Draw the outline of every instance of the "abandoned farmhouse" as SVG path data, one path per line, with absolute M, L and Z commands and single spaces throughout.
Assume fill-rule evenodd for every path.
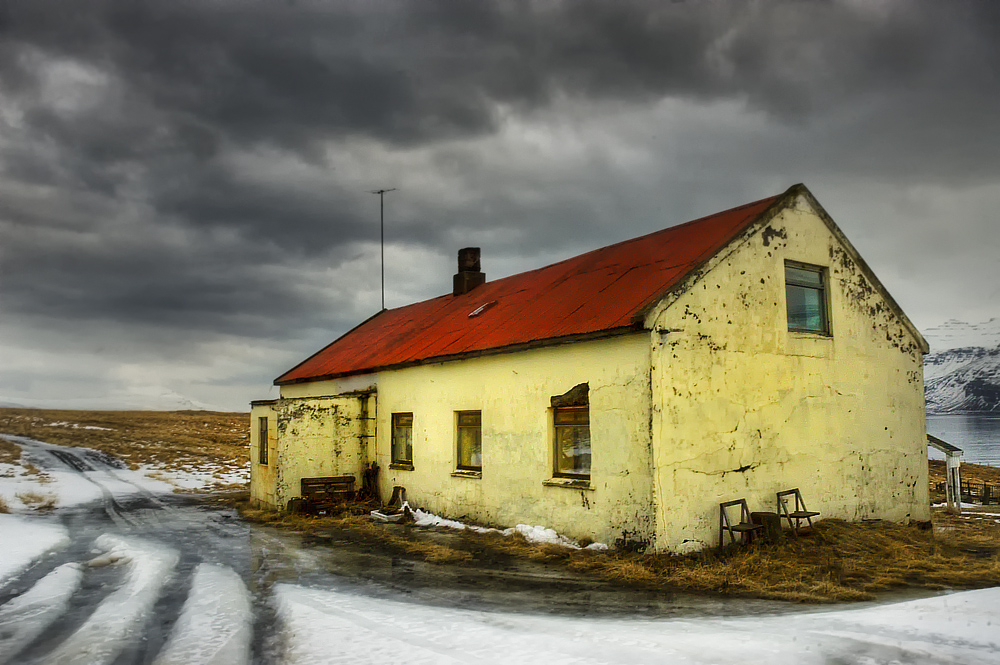
M 929 520 L 922 358 L 927 343 L 806 187 L 796 184 L 784 193 L 510 277 L 487 281 L 476 248 L 461 249 L 453 293 L 377 314 L 276 379 L 280 398 L 251 403 L 251 499 L 258 505 L 282 509 L 298 494 L 302 477 L 353 475 L 360 487 L 363 469 L 377 462 L 377 487 L 383 501 L 400 485 L 412 503 L 442 516 L 498 526 L 544 525 L 572 537 L 608 543 L 644 543 L 659 551 L 693 551 L 718 543 L 719 503 L 744 497 L 752 511 L 775 511 L 775 493 L 795 487 L 823 518 Z

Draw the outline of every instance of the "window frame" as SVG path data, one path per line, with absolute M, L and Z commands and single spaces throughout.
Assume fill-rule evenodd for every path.
M 832 336 L 832 330 L 829 297 L 829 273 L 827 267 L 799 262 L 786 259 L 784 266 L 785 297 L 786 303 L 786 321 L 789 332 L 810 334 L 828 337 Z M 793 318 L 790 311 L 791 303 L 790 293 L 791 289 L 799 289 L 819 294 L 817 301 L 820 309 L 821 328 L 793 327 Z M 814 273 L 818 276 L 819 285 L 809 283 L 804 280 L 798 280 L 788 273 L 790 269 Z
M 481 410 L 464 410 L 455 412 L 456 434 L 456 464 L 455 468 L 460 471 L 482 473 L 482 414 Z M 463 431 L 475 431 L 476 445 L 478 449 L 479 465 L 469 464 L 463 464 Z M 474 416 L 477 422 L 473 424 L 462 424 L 463 417 L 471 417 Z M 474 455 L 469 457 L 474 459 Z
M 590 404 L 568 406 L 552 407 L 552 424 L 553 478 L 558 478 L 589 482 L 593 471 L 590 411 Z M 586 472 L 572 470 L 564 467 L 561 463 L 563 456 L 560 451 L 561 431 L 569 428 L 580 429 L 585 428 L 587 437 L 589 461 Z M 586 414 L 586 423 L 560 423 L 560 414 L 581 413 Z
M 398 468 L 413 468 L 412 452 L 413 444 L 413 412 L 397 412 L 391 414 L 390 449 L 391 466 Z M 402 443 L 397 437 L 399 432 L 403 427 L 409 430 L 408 442 L 409 454 L 405 457 L 398 455 L 400 442 Z M 401 423 L 401 421 L 408 418 L 409 423 Z
M 267 416 L 258 416 L 258 464 L 264 465 L 268 465 L 269 424 Z

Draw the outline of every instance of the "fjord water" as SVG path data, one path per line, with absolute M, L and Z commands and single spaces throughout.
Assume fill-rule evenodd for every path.
M 1000 467 L 1000 413 L 968 413 L 964 414 L 927 414 L 927 432 L 962 449 L 963 453 L 962 461 Z M 929 454 L 932 459 L 944 459 L 942 454 L 931 447 Z

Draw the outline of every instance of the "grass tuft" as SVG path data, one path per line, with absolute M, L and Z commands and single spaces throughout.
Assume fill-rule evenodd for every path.
M 26 505 L 37 511 L 46 512 L 54 510 L 56 503 L 56 497 L 45 494 L 45 495 L 30 491 L 16 494 L 17 498 Z

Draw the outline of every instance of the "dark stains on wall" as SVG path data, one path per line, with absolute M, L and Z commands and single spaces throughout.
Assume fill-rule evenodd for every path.
M 787 240 L 787 231 L 783 228 L 775 228 L 769 225 L 761 231 L 761 239 L 764 247 L 768 247 L 771 245 L 771 241 L 776 239 Z M 786 243 L 776 243 L 776 247 L 782 246 Z
M 881 295 L 844 248 L 833 244 L 829 250 L 831 265 L 831 286 L 835 281 L 840 283 L 846 305 L 861 314 L 869 320 L 872 329 L 884 336 L 887 343 L 892 347 L 911 355 L 920 351 L 916 342 L 898 319 L 897 315 L 886 303 Z

